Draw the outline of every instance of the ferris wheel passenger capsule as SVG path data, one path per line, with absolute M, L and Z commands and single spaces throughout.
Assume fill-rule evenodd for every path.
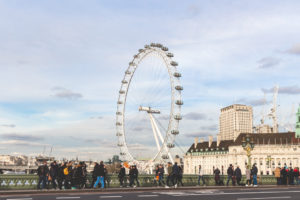
M 128 70 L 126 70 L 125 74 L 130 75 L 132 73 Z
M 166 145 L 168 146 L 166 147 L 170 148 L 174 148 L 176 146 L 174 144 L 170 143 Z
M 122 81 L 123 84 L 127 84 L 129 82 L 125 80 L 122 80 Z
M 163 47 L 163 45 L 159 43 L 158 44 L 157 42 L 156 47 L 161 48 Z
M 183 90 L 183 87 L 181 86 L 176 86 L 175 89 L 178 90 Z
M 178 63 L 174 61 L 172 61 L 169 63 L 173 66 L 178 66 Z
M 124 94 L 126 92 L 124 90 L 120 90 L 119 92 L 120 94 Z
M 156 44 L 155 43 L 151 43 L 150 46 L 152 47 L 156 47 Z
M 116 123 L 117 126 L 121 126 L 123 124 L 119 122 Z
M 144 51 L 146 50 L 142 49 L 137 50 L 140 52 L 138 53 L 141 53 L 146 52 Z
M 182 116 L 180 115 L 175 115 L 174 118 L 176 120 L 181 120 L 182 118 Z
M 165 159 L 169 159 L 169 156 L 167 155 L 162 155 L 162 158 Z
M 168 51 L 168 49 L 169 48 L 165 47 L 160 48 L 164 51 Z
M 144 48 L 149 49 L 151 47 L 149 45 L 145 45 Z
M 124 144 L 120 143 L 118 143 L 119 148 L 120 147 L 124 146 Z
M 123 101 L 119 101 L 116 103 L 120 104 L 123 104 Z
M 173 57 L 174 56 L 173 53 L 169 53 L 171 52 L 167 53 L 168 58 L 169 57 Z
M 171 134 L 176 135 L 180 134 L 179 133 L 179 131 L 177 130 L 173 130 L 172 129 Z
M 127 154 L 125 152 L 121 152 L 121 153 L 119 154 L 123 156 Z
M 172 75 L 175 75 L 173 76 L 178 78 L 181 77 L 181 73 L 177 72 L 176 72 Z
M 118 137 L 123 135 L 123 134 L 119 132 L 115 135 L 117 136 L 118 136 Z
M 116 112 L 116 115 L 122 115 L 122 112 Z
M 175 103 L 178 105 L 183 105 L 183 101 L 181 100 L 177 100 Z
M 139 55 L 134 55 L 135 60 L 136 59 L 139 58 Z

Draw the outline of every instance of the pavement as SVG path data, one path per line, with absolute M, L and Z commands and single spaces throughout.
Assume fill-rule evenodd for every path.
M 167 189 L 150 187 L 152 188 L 113 188 L 101 190 L 82 190 L 60 191 L 53 190 L 37 191 L 0 191 L 0 200 L 57 200 L 62 199 L 77 200 L 115 199 L 124 200 L 138 200 L 152 198 L 152 200 L 167 200 L 171 199 L 186 200 L 249 200 L 264 200 L 273 199 L 286 200 L 284 199 L 293 200 L 300 199 L 300 187 L 264 186 L 255 187 L 191 187 L 173 188 Z

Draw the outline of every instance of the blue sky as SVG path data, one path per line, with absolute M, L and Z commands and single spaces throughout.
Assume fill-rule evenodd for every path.
M 298 108 L 300 93 L 299 77 L 300 47 L 300 2 L 287 0 L 275 1 L 176 1 L 79 1 L 73 0 L 45 1 L 29 1 L 0 0 L 0 154 L 20 153 L 37 154 L 43 151 L 45 145 L 49 151 L 54 145 L 53 155 L 68 158 L 78 156 L 83 159 L 106 159 L 117 152 L 114 124 L 117 98 L 121 80 L 128 64 L 138 49 L 151 42 L 159 42 L 169 47 L 179 65 L 179 70 L 183 75 L 181 82 L 184 88 L 183 97 L 185 104 L 182 111 L 186 117 L 180 125 L 181 134 L 178 138 L 184 148 L 191 144 L 194 136 L 205 137 L 210 134 L 216 135 L 220 108 L 235 103 L 245 103 L 254 106 L 254 117 L 258 122 L 262 108 L 263 89 L 270 89 L 276 84 L 280 85 L 279 104 L 279 118 L 282 124 L 293 123 L 292 108 Z M 136 148 L 146 153 L 153 146 L 144 144 Z M 267 93 L 267 100 L 272 101 L 272 93 Z M 103 156 L 100 152 L 109 152 Z

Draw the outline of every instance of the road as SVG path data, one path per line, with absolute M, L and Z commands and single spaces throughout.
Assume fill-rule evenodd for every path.
M 176 199 L 181 200 L 261 200 L 275 199 L 282 200 L 299 200 L 300 190 L 299 188 L 275 188 L 271 189 L 255 188 L 246 188 L 244 189 L 203 189 L 187 190 L 181 189 L 165 191 L 142 191 L 120 192 L 103 192 L 81 193 L 63 193 L 33 194 L 13 196 L 1 196 L 0 200 L 91 200 L 106 199 L 115 200 L 113 199 L 122 200 L 139 200 L 143 199 L 160 200 L 172 200 Z

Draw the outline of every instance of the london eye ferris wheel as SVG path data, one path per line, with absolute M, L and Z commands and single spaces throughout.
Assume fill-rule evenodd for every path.
M 142 163 L 149 166 L 158 163 L 174 162 L 174 158 L 172 152 L 175 146 L 175 139 L 179 132 L 178 128 L 179 122 L 182 118 L 181 113 L 181 107 L 183 103 L 181 96 L 183 88 L 180 83 L 181 73 L 178 72 L 178 63 L 173 60 L 174 56 L 166 47 L 158 43 L 151 43 L 150 45 L 146 45 L 135 54 L 127 69 L 121 82 L 121 86 L 117 103 L 116 122 L 116 135 L 118 139 L 118 146 L 120 149 L 120 154 L 124 160 L 138 165 Z

